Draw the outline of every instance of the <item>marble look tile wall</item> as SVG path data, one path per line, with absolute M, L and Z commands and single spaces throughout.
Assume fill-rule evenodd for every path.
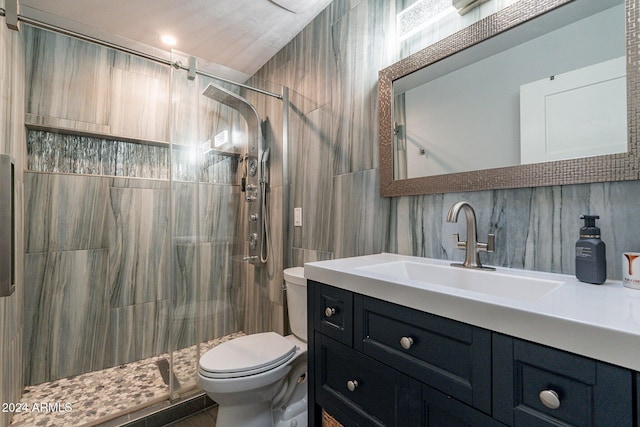
M 156 189 L 132 189 L 110 188 L 110 212 L 107 223 L 108 243 L 110 264 L 109 275 L 109 283 L 111 303 L 112 308 L 122 307 L 168 299 L 170 295 L 170 229 L 169 225 L 170 219 L 169 191 Z
M 28 348 L 27 367 L 27 383 L 33 384 L 77 374 L 101 368 L 106 350 L 106 327 L 108 319 L 109 303 L 108 287 L 106 282 L 108 267 L 108 249 L 55 252 L 27 253 L 25 261 L 25 286 L 29 287 L 25 300 L 25 343 Z
M 27 64 L 38 65 L 27 67 L 26 113 L 29 120 L 34 123 L 49 124 L 52 117 L 65 127 L 74 130 L 152 141 L 169 141 L 170 71 L 169 67 L 48 31 L 23 25 Z
M 79 176 L 25 173 L 25 249 L 27 253 L 51 252 L 73 250 L 97 249 L 106 247 L 105 225 L 107 220 L 108 186 L 108 178 L 85 179 Z
M 22 232 L 24 226 L 22 217 L 23 195 L 23 172 L 24 167 L 23 142 L 25 137 L 22 119 L 24 112 L 24 94 L 25 88 L 24 49 L 20 33 L 9 30 L 3 21 L 0 27 L 0 154 L 10 154 L 15 160 L 16 197 L 15 201 L 17 208 L 16 231 L 16 291 L 9 297 L 0 297 L 0 402 L 19 402 L 22 390 L 22 374 L 23 365 L 22 348 L 24 329 L 23 315 L 24 309 L 24 297 L 23 258 L 24 246 Z M 0 427 L 8 427 L 10 420 L 10 413 L 0 412 Z
M 484 262 L 504 266 L 574 274 L 574 246 L 580 226 L 579 216 L 584 213 L 599 214 L 603 238 L 607 245 L 608 277 L 620 279 L 621 251 L 640 250 L 640 230 L 636 225 L 636 201 L 640 195 L 640 181 L 407 197 L 380 199 L 377 178 L 377 71 L 389 65 L 392 59 L 424 47 L 422 37 L 415 37 L 415 47 L 388 47 L 389 12 L 395 4 L 373 0 L 335 0 L 331 5 L 258 72 L 257 76 L 293 88 L 291 112 L 291 207 L 302 207 L 304 214 L 303 228 L 295 228 L 289 223 L 286 240 L 292 242 L 293 264 L 302 266 L 302 262 L 385 251 L 439 258 L 462 259 L 462 252 L 454 249 L 452 233 L 461 231 L 462 225 L 445 223 L 446 213 L 455 200 L 470 200 L 478 214 L 479 234 L 481 240 L 489 231 L 497 234 L 496 254 L 482 254 Z M 333 205 L 328 214 L 326 206 L 328 199 Z
M 360 172 L 335 176 L 333 184 L 334 191 L 333 212 L 333 226 L 335 242 L 333 246 L 334 257 L 340 258 L 381 252 L 387 250 L 388 246 L 390 229 L 390 200 L 379 198 L 379 175 L 376 169 L 370 169 Z
M 258 72 L 258 77 L 276 82 L 294 89 L 291 97 L 289 143 L 291 171 L 291 185 L 289 189 L 291 207 L 303 207 L 303 227 L 287 226 L 288 240 L 292 246 L 292 265 L 299 265 L 305 261 L 375 252 L 386 250 L 390 212 L 389 201 L 377 200 L 376 188 L 378 155 L 377 144 L 377 104 L 375 83 L 378 69 L 390 63 L 392 52 L 386 47 L 390 29 L 390 10 L 387 2 L 336 0 L 291 42 Z
M 325 105 L 310 112 L 300 119 L 294 129 L 291 147 L 291 152 L 293 157 L 291 178 L 292 182 L 301 184 L 294 185 L 292 201 L 295 206 L 314 206 L 314 209 L 303 209 L 303 216 L 302 227 L 294 227 L 293 246 L 327 252 L 332 250 L 335 238 L 334 233 L 327 233 L 322 230 L 330 224 L 333 206 L 333 182 L 334 172 L 332 171 L 336 154 L 329 142 L 332 134 L 323 130 L 331 128 L 333 118 L 330 105 Z M 300 97 L 293 97 L 294 102 Z
M 375 89 L 378 69 L 390 62 L 391 53 L 387 41 L 392 39 L 389 14 L 391 10 L 387 1 L 361 1 L 347 12 L 335 17 L 331 26 L 331 38 L 332 54 L 336 65 L 334 69 L 331 103 L 331 109 L 333 117 L 331 135 L 334 153 L 334 174 L 338 175 L 371 169 L 378 165 L 378 154 L 377 145 L 372 141 L 377 141 L 377 126 L 373 126 L 377 119 L 377 93 Z M 335 12 L 339 12 L 340 6 L 331 6 Z
M 234 279 L 232 272 L 238 207 L 241 195 L 235 186 L 175 182 L 174 194 L 178 208 L 175 245 L 177 267 L 171 280 L 170 194 L 168 181 L 83 176 L 27 172 L 25 176 L 27 238 L 26 277 L 26 307 L 25 378 L 29 385 L 116 365 L 169 351 L 169 330 L 173 331 L 175 349 L 237 331 L 239 322 L 232 298 Z

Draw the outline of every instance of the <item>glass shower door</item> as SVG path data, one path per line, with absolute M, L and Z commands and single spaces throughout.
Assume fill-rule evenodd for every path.
M 173 232 L 173 270 L 171 334 L 172 363 L 171 394 L 173 399 L 197 389 L 197 366 L 200 355 L 218 343 L 240 334 L 237 319 L 237 302 L 233 295 L 241 284 L 242 258 L 238 241 L 241 204 L 242 152 L 245 142 L 246 126 L 238 112 L 200 95 L 211 79 L 198 74 L 194 80 L 188 79 L 186 70 L 172 70 L 172 120 L 171 124 Z M 186 59 L 175 57 L 183 63 Z

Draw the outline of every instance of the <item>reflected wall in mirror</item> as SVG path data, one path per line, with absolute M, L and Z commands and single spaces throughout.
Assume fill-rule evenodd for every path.
M 521 0 L 504 9 L 425 49 L 379 72 L 381 196 L 392 196 L 638 179 L 638 158 L 636 135 L 636 83 L 638 79 L 638 43 L 634 34 L 640 0 Z

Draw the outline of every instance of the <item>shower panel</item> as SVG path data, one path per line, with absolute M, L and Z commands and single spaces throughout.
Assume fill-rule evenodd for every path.
M 267 248 L 266 241 L 267 232 L 266 223 L 267 219 L 266 198 L 266 191 L 268 183 L 267 166 L 269 150 L 265 150 L 260 117 L 254 107 L 244 98 L 220 86 L 210 83 L 201 94 L 223 104 L 239 112 L 247 122 L 248 132 L 248 141 L 247 152 L 243 159 L 246 170 L 246 180 L 243 187 L 245 201 L 248 205 L 248 255 L 243 258 L 258 266 L 267 261 L 268 256 L 262 248 Z

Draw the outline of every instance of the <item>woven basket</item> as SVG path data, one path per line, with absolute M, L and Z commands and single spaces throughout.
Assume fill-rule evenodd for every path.
M 339 422 L 335 420 L 332 416 L 325 411 L 323 409 L 322 414 L 322 427 L 344 427 Z

